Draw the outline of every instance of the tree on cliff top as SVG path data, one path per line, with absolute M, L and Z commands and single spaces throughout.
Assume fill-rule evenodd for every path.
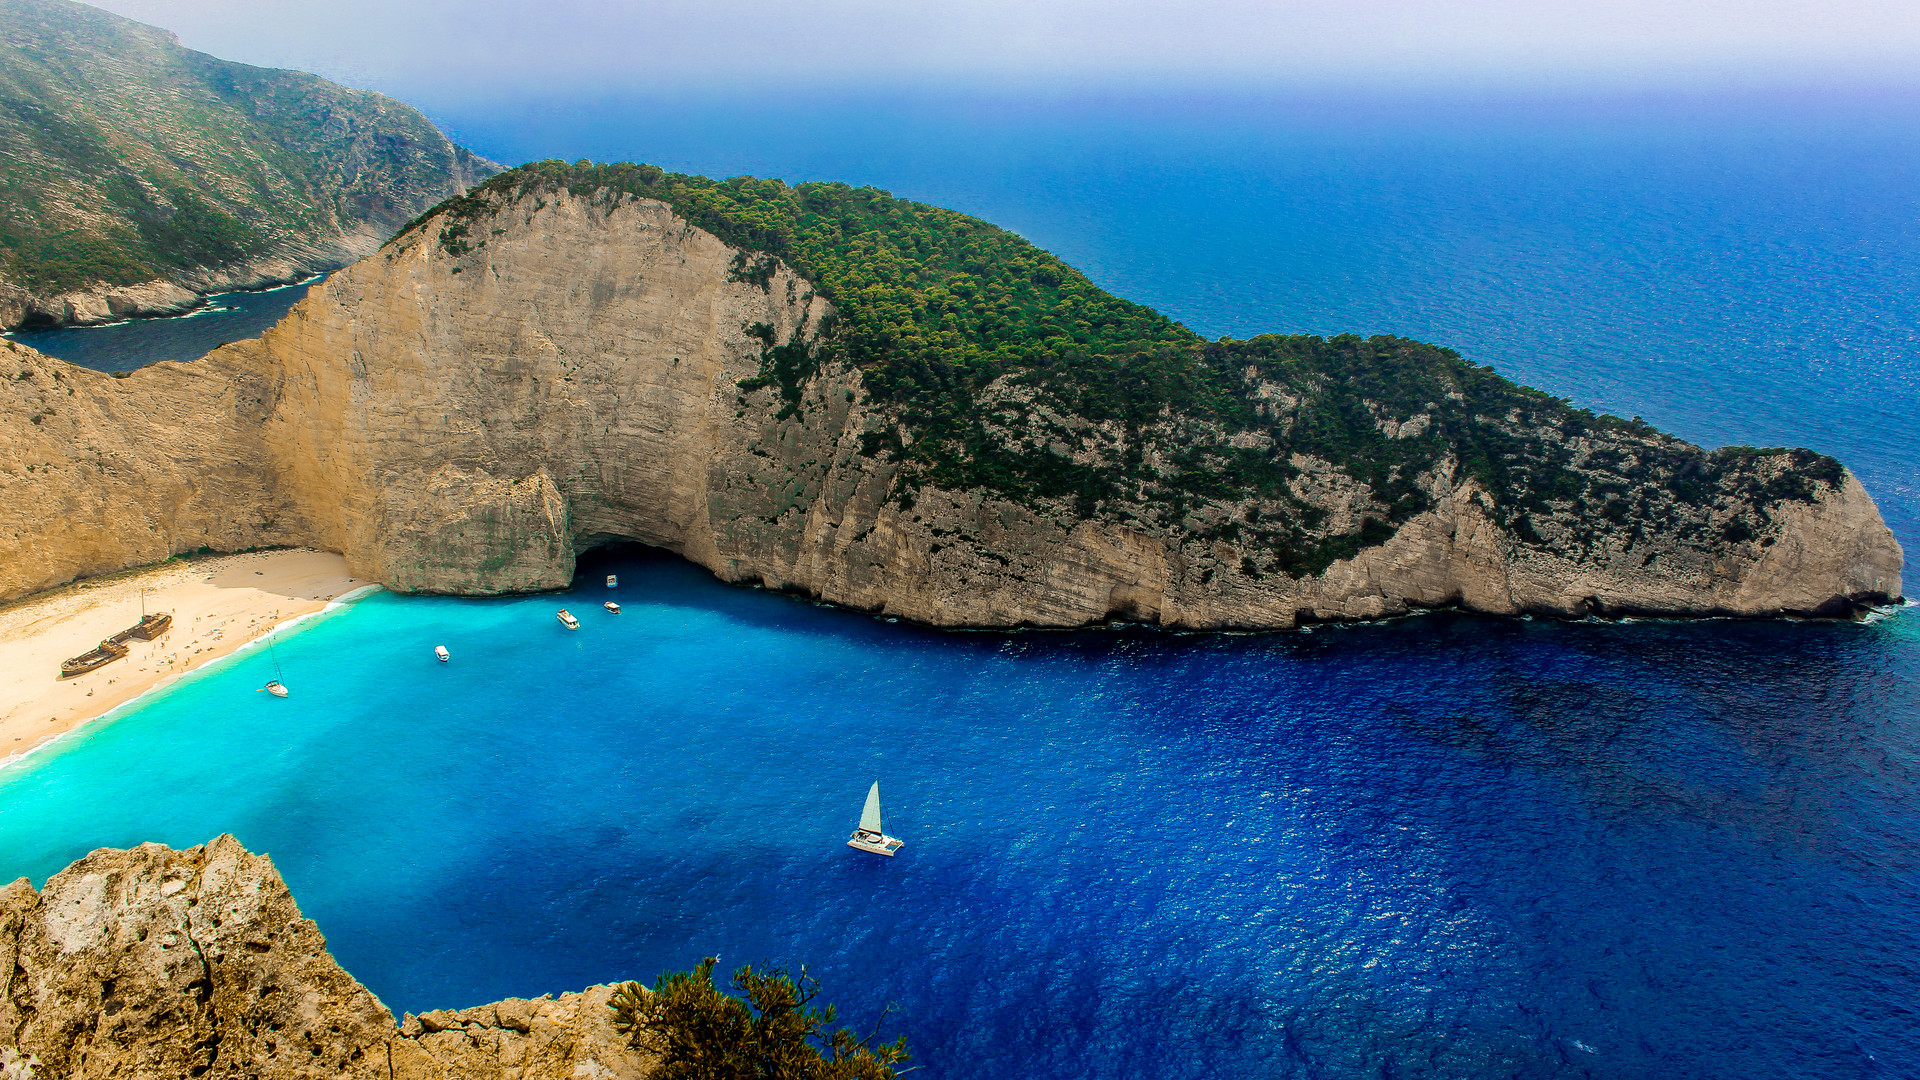
M 745 965 L 735 973 L 733 987 L 745 996 L 744 1000 L 719 990 L 712 979 L 715 958 L 706 958 L 693 971 L 662 974 L 650 993 L 635 982 L 622 985 L 610 1000 L 615 1026 L 635 1047 L 663 1054 L 657 1080 L 888 1080 L 895 1076 L 894 1066 L 909 1059 L 904 1037 L 891 1044 L 871 1045 L 875 1033 L 861 1039 L 845 1028 L 826 1033 L 837 1017 L 834 1007 L 813 1008 L 819 984 L 802 969 L 796 977 L 776 967 L 761 972 Z
M 1709 558 L 1725 543 L 1772 543 L 1779 503 L 1810 502 L 1845 480 L 1839 461 L 1806 451 L 1705 451 L 1635 421 L 1600 415 L 1506 379 L 1452 350 L 1395 337 L 1268 335 L 1210 342 L 1153 310 L 1107 293 L 1066 263 L 1008 231 L 973 217 L 848 184 L 686 176 L 649 165 L 543 161 L 513 169 L 415 219 L 390 244 L 437 226 L 437 247 L 455 259 L 473 257 L 503 231 L 485 223 L 515 201 L 563 192 L 613 210 L 629 196 L 666 202 L 684 220 L 736 248 L 728 280 L 769 290 L 782 261 L 834 305 L 832 317 L 782 343 L 767 323 L 741 327 L 761 342 L 760 372 L 737 383 L 744 395 L 774 387 L 783 404 L 774 419 L 805 418 L 806 389 L 828 360 L 852 364 L 880 422 L 862 430 L 858 454 L 893 465 L 890 498 L 910 513 L 921 490 L 983 491 L 1047 514 L 1057 509 L 1186 544 L 1195 566 L 1226 546 L 1243 575 L 1307 578 L 1392 538 L 1400 527 L 1433 507 L 1435 493 L 1470 481 L 1517 542 L 1581 562 L 1608 562 L 1652 532 L 1675 537 Z

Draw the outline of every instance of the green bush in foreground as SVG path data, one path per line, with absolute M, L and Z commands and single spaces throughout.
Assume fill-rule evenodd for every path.
M 662 974 L 650 994 L 634 981 L 621 986 L 610 1001 L 616 1027 L 637 1048 L 659 1052 L 663 1059 L 656 1080 L 889 1080 L 896 1075 L 893 1066 L 909 1059 L 904 1037 L 891 1044 L 870 1046 L 874 1034 L 861 1039 L 845 1028 L 827 1033 L 836 1016 L 833 1006 L 812 1007 L 819 984 L 802 968 L 797 978 L 776 967 L 761 972 L 745 965 L 735 973 L 733 985 L 745 998 L 729 995 L 715 986 L 712 971 L 717 958 L 707 958 L 692 971 Z

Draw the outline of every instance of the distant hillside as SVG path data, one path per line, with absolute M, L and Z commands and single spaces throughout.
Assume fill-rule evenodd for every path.
M 251 67 L 188 50 L 170 33 L 66 0 L 0 0 L 0 283 L 0 326 L 31 322 L 87 322 L 190 305 L 193 293 L 264 284 L 334 267 L 369 252 L 409 218 L 497 172 L 499 167 L 456 146 L 417 110 L 374 93 L 350 89 L 306 73 Z

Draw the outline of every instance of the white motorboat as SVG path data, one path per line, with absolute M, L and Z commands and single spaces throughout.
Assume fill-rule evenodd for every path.
M 879 794 L 879 786 L 876 780 L 868 793 L 858 828 L 849 839 L 848 845 L 861 850 L 891 857 L 905 844 L 902 840 L 886 835 L 883 830 Z
M 609 588 L 613 588 L 617 586 L 617 576 L 613 574 L 608 574 L 606 577 L 606 586 Z
M 270 680 L 262 689 L 274 696 L 280 698 L 286 698 L 290 695 L 288 688 L 278 680 Z
M 580 626 L 578 619 L 565 609 L 560 609 L 556 615 L 557 620 L 566 628 L 570 630 L 577 630 Z
M 609 612 L 613 614 L 620 614 L 621 608 L 616 602 L 608 601 L 603 604 L 603 607 Z
M 448 650 L 443 644 L 435 647 L 434 651 L 437 658 L 440 662 L 445 663 L 450 662 L 450 654 Z

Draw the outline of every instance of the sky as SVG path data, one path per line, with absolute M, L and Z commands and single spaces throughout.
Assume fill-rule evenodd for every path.
M 1910 84 L 1920 80 L 1920 0 L 970 0 L 424 0 L 104 0 L 98 6 L 175 31 L 188 46 L 232 60 L 306 70 L 423 105 L 595 94 L 720 91 L 801 94 L 890 87 L 1204 89 L 1673 87 Z

